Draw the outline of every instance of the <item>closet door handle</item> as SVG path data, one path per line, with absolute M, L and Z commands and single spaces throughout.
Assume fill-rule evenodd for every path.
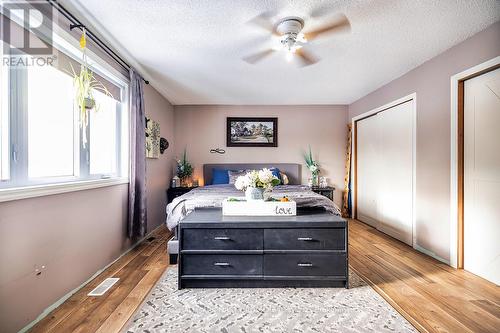
M 214 237 L 214 240 L 231 240 L 230 237 L 224 236 L 218 236 Z
M 311 263 L 298 263 L 297 266 L 302 267 L 311 267 L 314 265 Z
M 230 263 L 224 262 L 215 262 L 213 265 L 215 266 L 226 267 L 230 266 Z
M 297 240 L 302 241 L 313 241 L 313 238 L 309 237 L 298 237 Z

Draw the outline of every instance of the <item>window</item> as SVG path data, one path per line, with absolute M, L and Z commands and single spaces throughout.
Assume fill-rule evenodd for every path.
M 97 79 L 107 87 L 112 96 L 97 91 L 93 92 L 96 102 L 96 109 L 89 112 L 89 123 L 86 129 L 87 144 L 83 144 L 83 134 L 79 122 L 79 112 L 74 102 L 75 90 L 71 73 L 71 67 L 79 69 L 80 64 L 68 54 L 78 55 L 78 50 L 66 43 L 64 48 L 58 44 L 58 63 L 53 65 L 8 67 L 2 64 L 0 75 L 0 190 L 30 186 L 78 182 L 91 180 L 95 182 L 101 179 L 122 179 L 128 177 L 128 115 L 126 102 L 127 85 L 123 79 L 91 58 L 91 69 L 96 73 Z
M 0 183 L 9 179 L 9 154 L 10 156 L 9 147 L 9 123 L 8 100 L 9 96 L 8 83 L 8 71 L 6 66 L 0 64 Z M 3 58 L 4 54 L 3 49 L 3 42 L 0 42 L 0 54 Z

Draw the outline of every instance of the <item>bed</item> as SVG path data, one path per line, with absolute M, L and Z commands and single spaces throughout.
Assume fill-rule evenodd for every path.
M 177 236 L 177 226 L 186 216 L 196 209 L 203 208 L 217 208 L 222 206 L 222 201 L 228 197 L 242 197 L 243 193 L 230 184 L 212 185 L 213 169 L 244 170 L 268 168 L 278 168 L 281 172 L 286 174 L 289 181 L 289 185 L 280 185 L 273 188 L 272 196 L 277 197 L 287 196 L 291 199 L 297 202 L 297 207 L 299 211 L 304 210 L 321 210 L 331 214 L 340 216 L 340 210 L 331 200 L 310 190 L 307 186 L 301 185 L 301 165 L 292 163 L 248 163 L 244 164 L 205 164 L 203 167 L 203 177 L 206 185 L 192 190 L 185 194 L 174 199 L 166 208 L 167 218 L 166 223 L 169 229 L 174 231 Z M 176 255 L 178 252 L 178 246 L 175 236 L 168 246 L 171 262 L 176 260 Z

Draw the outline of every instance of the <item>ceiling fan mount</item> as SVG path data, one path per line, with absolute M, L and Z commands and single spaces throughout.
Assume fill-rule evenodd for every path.
M 298 17 L 286 17 L 278 22 L 274 30 L 277 34 L 281 36 L 280 42 L 287 51 L 294 52 L 297 48 L 302 46 L 298 43 L 304 43 L 305 41 L 303 37 L 300 33 L 304 26 L 304 20 Z

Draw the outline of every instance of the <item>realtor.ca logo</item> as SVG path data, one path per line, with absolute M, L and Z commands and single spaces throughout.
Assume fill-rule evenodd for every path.
M 51 4 L 46 1 L 11 1 L 0 0 L 0 37 L 3 43 L 3 49 L 2 66 L 35 66 L 54 65 L 56 58 L 54 54 L 52 45 L 53 9 Z

